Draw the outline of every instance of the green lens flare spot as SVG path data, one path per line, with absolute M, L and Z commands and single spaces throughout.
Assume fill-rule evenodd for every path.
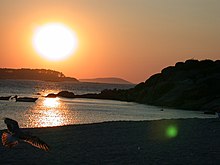
M 166 136 L 169 138 L 173 138 L 177 136 L 178 132 L 177 127 L 172 125 L 171 125 L 167 127 L 166 132 Z

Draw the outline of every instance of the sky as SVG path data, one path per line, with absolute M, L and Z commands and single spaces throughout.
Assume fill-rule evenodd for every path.
M 118 77 L 123 78 L 134 83 L 138 83 L 144 81 L 152 75 L 159 72 L 165 67 L 172 65 L 179 61 L 184 61 L 188 59 L 209 59 L 216 60 L 220 58 L 220 0 L 113 0 L 10 0 L 0 0 L 0 68 L 41 68 L 58 70 L 69 76 L 79 79 L 86 78 L 109 77 Z M 37 27 L 49 22 L 59 22 L 64 24 L 70 28 L 76 33 L 78 40 L 78 46 L 75 53 L 67 59 L 60 61 L 50 61 L 40 56 L 33 47 L 32 42 L 34 32 Z

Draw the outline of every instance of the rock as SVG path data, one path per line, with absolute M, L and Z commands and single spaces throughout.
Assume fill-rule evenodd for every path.
M 58 93 L 57 96 L 67 98 L 75 98 L 75 94 L 72 92 L 66 91 L 62 91 Z
M 75 94 L 72 92 L 66 91 L 62 91 L 57 94 L 51 93 L 46 96 L 48 98 L 64 97 L 65 98 L 75 98 Z
M 48 98 L 56 98 L 57 96 L 57 94 L 51 93 L 46 96 Z

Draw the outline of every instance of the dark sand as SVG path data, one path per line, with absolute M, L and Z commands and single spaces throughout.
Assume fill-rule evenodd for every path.
M 133 164 L 178 164 L 220 164 L 220 119 L 179 119 L 177 120 L 163 120 L 155 121 L 133 122 L 109 122 L 97 124 L 79 125 L 37 129 L 29 129 L 27 130 L 38 136 L 51 146 L 51 151 L 46 152 L 23 143 L 12 149 L 7 149 L 0 145 L 0 164 L 51 164 L 51 165 L 58 164 L 68 165 L 71 164 Z M 172 138 L 168 138 L 165 133 L 167 128 L 170 124 L 178 128 L 178 135 Z

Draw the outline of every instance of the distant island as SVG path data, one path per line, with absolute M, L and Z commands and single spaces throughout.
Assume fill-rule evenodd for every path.
M 33 80 L 50 81 L 58 82 L 61 81 L 66 81 L 79 82 L 76 78 L 68 77 L 67 77 L 61 72 L 56 71 L 47 69 L 31 69 L 25 68 L 19 69 L 1 68 L 0 69 L 0 79 L 14 79 L 29 80 Z
M 213 61 L 211 60 L 204 60 L 200 61 L 192 59 L 182 62 L 178 62 L 173 66 L 169 66 L 165 68 L 159 73 L 153 75 L 148 79 L 144 82 L 140 83 L 133 88 L 129 89 L 106 89 L 97 94 L 95 93 L 91 93 L 80 95 L 75 95 L 67 91 L 63 91 L 55 95 L 47 95 L 52 97 L 61 96 L 59 97 L 82 98 L 107 99 L 125 101 L 134 102 L 165 107 L 170 107 L 178 109 L 195 110 L 205 111 L 208 113 L 213 113 L 220 110 L 220 60 Z
M 98 83 L 102 83 L 117 84 L 132 84 L 132 83 L 126 80 L 120 78 L 112 77 L 109 77 L 105 78 L 101 78 L 87 79 L 79 79 L 80 82 L 89 82 Z

